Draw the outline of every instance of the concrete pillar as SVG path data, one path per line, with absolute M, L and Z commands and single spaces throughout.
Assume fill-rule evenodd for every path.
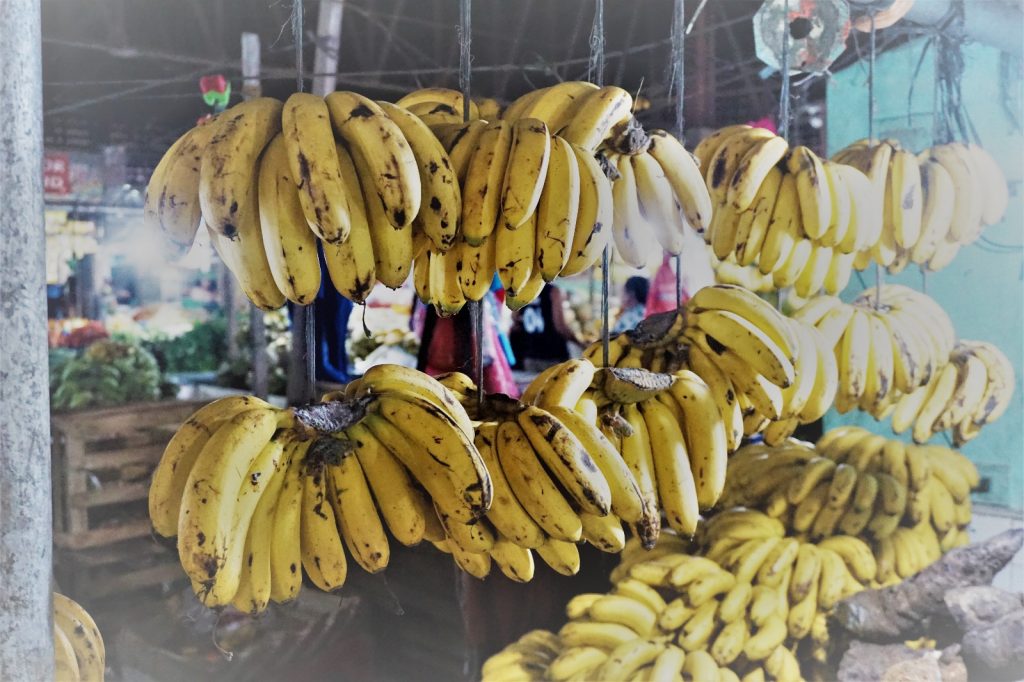
M 0 418 L 3 424 L 0 430 L 0 679 L 13 681 L 52 680 L 54 659 L 52 636 L 52 526 L 42 173 L 42 118 L 40 0 L 3 0 L 0 4 L 0 134 Z

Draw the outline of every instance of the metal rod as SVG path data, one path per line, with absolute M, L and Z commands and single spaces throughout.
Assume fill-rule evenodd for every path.
M 672 43 L 670 70 L 672 77 L 670 85 L 674 97 L 675 131 L 676 136 L 682 139 L 684 131 L 685 66 L 685 0 L 675 0 L 671 32 Z
M 681 255 L 674 256 L 675 266 L 675 281 L 676 305 L 677 309 L 682 307 L 683 301 L 682 264 Z
M 876 51 L 877 51 L 876 37 L 875 14 L 871 11 L 870 16 L 869 49 L 868 72 L 868 138 L 874 140 L 875 127 L 876 105 L 874 88 L 875 74 Z
M 590 47 L 590 57 L 588 70 L 588 77 L 598 86 L 604 86 L 605 64 L 604 0 L 595 0 L 595 11 L 589 43 Z M 606 368 L 609 364 L 610 353 L 609 349 L 610 337 L 609 311 L 610 267 L 610 254 L 611 244 L 607 243 L 602 252 L 601 287 L 602 349 L 602 363 Z
M 0 317 L 0 411 L 8 418 L 0 434 L 0 562 L 4 572 L 0 584 L 0 677 L 9 680 L 53 680 L 54 669 L 52 605 L 52 532 L 51 467 L 47 362 L 47 321 L 42 176 L 43 167 L 40 0 L 5 0 L 0 6 L 0 102 L 0 200 L 0 289 L 3 293 L 3 313 Z

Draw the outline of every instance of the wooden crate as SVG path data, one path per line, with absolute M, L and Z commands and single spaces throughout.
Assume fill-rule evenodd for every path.
M 74 550 L 57 548 L 54 561 L 55 577 L 62 590 L 79 600 L 89 601 L 90 605 L 101 608 L 109 597 L 127 595 L 177 582 L 185 582 L 185 574 L 179 564 L 177 553 L 172 548 L 159 544 L 152 538 L 147 536 L 85 549 Z
M 51 424 L 54 541 L 58 548 L 76 550 L 102 547 L 134 538 L 149 537 L 151 527 L 146 507 L 150 476 L 175 430 L 204 403 L 200 401 L 164 401 L 52 415 Z

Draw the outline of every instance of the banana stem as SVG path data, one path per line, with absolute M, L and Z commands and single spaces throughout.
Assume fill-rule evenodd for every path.
M 332 434 L 340 432 L 352 426 L 360 421 L 366 416 L 369 404 L 374 400 L 373 396 L 367 395 L 351 399 L 312 404 L 293 408 L 297 425 L 317 434 Z

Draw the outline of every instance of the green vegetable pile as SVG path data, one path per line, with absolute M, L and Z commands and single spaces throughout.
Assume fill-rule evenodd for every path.
M 122 341 L 104 340 L 92 344 L 79 355 L 70 354 L 66 351 L 51 351 L 50 370 L 51 409 L 55 411 L 71 410 L 92 407 L 109 407 L 133 402 L 152 401 L 161 398 L 161 375 L 159 367 L 153 355 L 136 343 Z

